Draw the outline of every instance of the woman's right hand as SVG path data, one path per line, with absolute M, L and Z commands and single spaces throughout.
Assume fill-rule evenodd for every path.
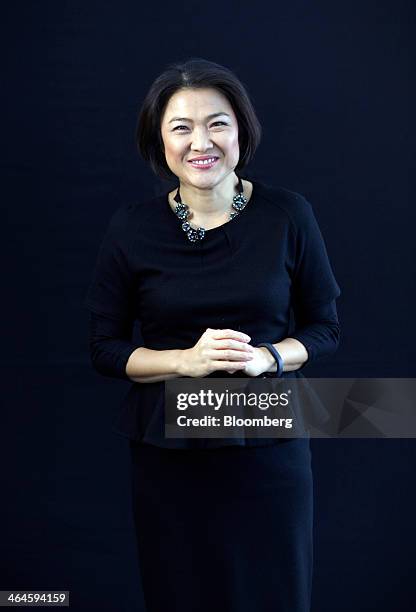
M 202 335 L 194 347 L 182 350 L 180 368 L 180 374 L 184 376 L 198 377 L 202 377 L 206 376 L 212 372 L 220 370 L 226 371 L 231 374 L 238 370 L 243 370 L 247 362 L 253 359 L 254 349 L 249 343 L 251 338 L 244 333 L 229 329 L 214 329 L 208 328 Z

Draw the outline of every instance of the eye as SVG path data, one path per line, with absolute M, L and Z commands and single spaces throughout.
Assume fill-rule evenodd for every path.
M 171 131 L 183 131 L 183 130 L 179 128 L 183 128 L 188 129 L 188 127 L 184 125 L 178 125 Z M 218 121 L 216 122 L 215 122 L 211 125 L 214 126 L 219 124 L 224 125 L 228 125 L 224 122 L 222 121 Z

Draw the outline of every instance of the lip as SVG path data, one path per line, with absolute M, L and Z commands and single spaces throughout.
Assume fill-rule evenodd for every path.
M 214 155 L 211 154 L 211 155 L 198 156 L 187 161 L 190 161 L 188 162 L 195 161 L 199 161 L 214 158 L 218 159 L 218 156 Z
M 198 170 L 204 170 L 212 168 L 217 162 L 218 162 L 219 158 L 215 156 L 204 156 L 206 157 L 196 158 L 192 159 L 194 160 L 189 160 L 188 163 L 194 168 Z M 210 159 L 214 157 L 214 161 L 211 163 L 201 164 L 195 163 L 199 160 Z

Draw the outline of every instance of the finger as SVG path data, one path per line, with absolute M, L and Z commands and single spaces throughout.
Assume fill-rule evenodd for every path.
M 241 361 L 245 360 L 246 361 L 250 360 L 254 358 L 254 354 L 247 352 L 239 350 L 227 349 L 223 350 L 219 349 L 214 349 L 211 353 L 211 357 L 213 360 L 234 361 Z
M 222 349 L 231 349 L 253 353 L 255 349 L 251 345 L 246 343 L 239 340 L 229 339 L 224 339 L 220 340 L 216 340 L 214 348 L 217 350 Z
M 221 361 L 214 361 L 213 360 L 212 365 L 216 370 L 233 370 L 233 371 L 246 369 L 245 368 L 247 363 L 243 362 Z
M 219 339 L 229 338 L 241 341 L 242 342 L 249 342 L 251 339 L 251 337 L 245 333 L 234 330 L 228 329 L 219 329 L 215 330 L 212 330 L 211 337 L 215 339 Z

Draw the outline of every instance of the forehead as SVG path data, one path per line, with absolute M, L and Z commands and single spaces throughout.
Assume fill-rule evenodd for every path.
M 168 102 L 164 113 L 163 120 L 169 121 L 173 116 L 188 117 L 191 119 L 194 117 L 204 118 L 208 114 L 216 112 L 225 112 L 233 117 L 234 115 L 231 105 L 223 93 L 214 88 L 208 88 L 192 89 L 188 88 L 179 90 L 172 95 Z

